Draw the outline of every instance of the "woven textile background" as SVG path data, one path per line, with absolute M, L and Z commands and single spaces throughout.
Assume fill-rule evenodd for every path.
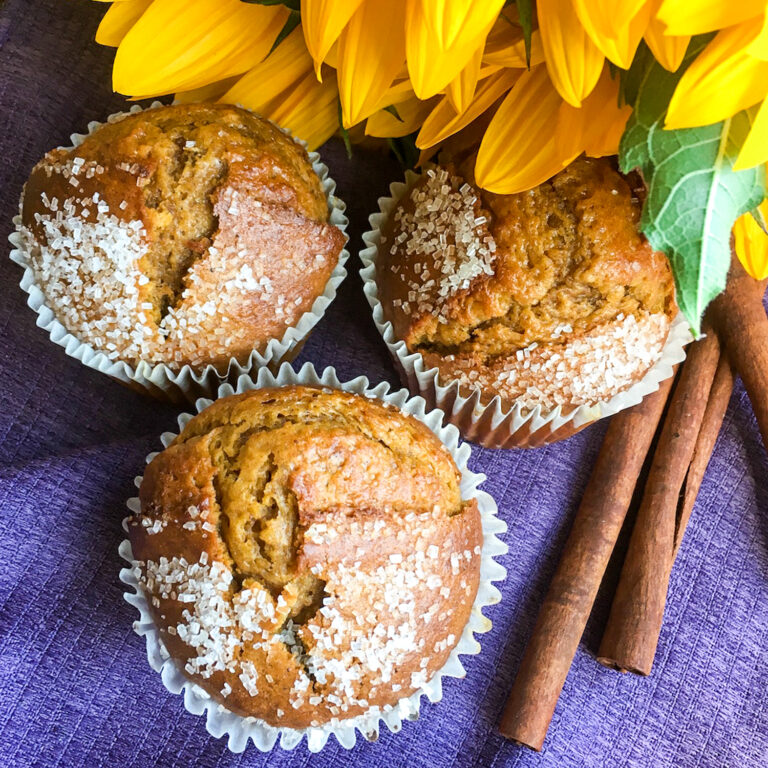
M 180 697 L 169 694 L 147 664 L 143 640 L 131 631 L 136 612 L 122 600 L 117 549 L 127 499 L 147 453 L 159 447 L 159 433 L 175 427 L 175 410 L 139 396 L 69 358 L 40 331 L 19 287 L 20 270 L 6 258 L 9 246 L 3 238 L 0 277 L 0 766 L 207 766 L 416 767 L 423 766 L 611 766 L 755 766 L 768 766 L 768 464 L 746 396 L 738 385 L 672 577 L 666 616 L 653 675 L 643 680 L 599 667 L 593 658 L 611 597 L 602 592 L 557 708 L 543 755 L 507 743 L 496 731 L 496 723 L 605 429 L 599 424 L 561 444 L 528 452 L 474 451 L 472 467 L 487 474 L 486 489 L 494 496 L 509 527 L 503 602 L 487 611 L 494 628 L 481 639 L 482 654 L 465 658 L 466 680 L 447 680 L 441 704 L 423 702 L 421 720 L 346 752 L 332 739 L 322 753 L 312 756 L 303 744 L 292 752 L 230 754 L 224 742 L 208 736 L 202 719 L 186 713 Z M 109 89 L 112 53 L 92 43 L 104 5 L 83 0 L 7 0 L 0 10 L 0 225 L 8 234 L 23 182 L 35 161 L 47 150 L 126 104 Z M 362 294 L 355 255 L 375 201 L 402 172 L 388 156 L 358 152 L 350 162 L 340 144 L 332 141 L 321 151 L 349 207 L 351 272 L 340 295 L 307 344 L 299 361 L 335 366 L 343 379 L 365 374 L 373 381 L 397 381 Z

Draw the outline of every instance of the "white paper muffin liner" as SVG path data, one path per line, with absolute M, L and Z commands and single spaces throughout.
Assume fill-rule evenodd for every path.
M 256 350 L 242 363 L 233 357 L 226 366 L 218 368 L 211 364 L 197 372 L 187 365 L 176 371 L 163 363 L 155 364 L 142 361 L 135 367 L 121 361 L 111 360 L 106 354 L 79 340 L 57 320 L 53 311 L 46 305 L 44 293 L 38 285 L 20 232 L 21 216 L 13 218 L 15 231 L 8 237 L 13 247 L 9 257 L 24 269 L 20 285 L 28 295 L 27 304 L 38 314 L 36 324 L 48 332 L 51 340 L 65 349 L 66 353 L 88 366 L 112 377 L 131 387 L 174 402 L 192 404 L 198 397 L 213 396 L 222 381 L 236 382 L 239 376 L 267 366 L 276 370 L 282 362 L 292 360 L 300 351 L 303 343 L 335 297 L 339 286 L 348 274 L 344 266 L 350 254 L 345 246 L 342 251 L 322 294 L 315 300 L 310 311 L 304 313 L 296 325 L 288 328 L 280 339 L 271 339 L 263 350 Z M 309 152 L 309 159 L 322 184 L 328 202 L 329 222 L 344 232 L 346 244 L 348 220 L 344 213 L 346 206 L 335 194 L 336 184 L 317 152 Z M 72 145 L 64 149 L 75 148 L 104 123 L 92 120 L 88 125 L 88 134 L 71 134 Z M 141 106 L 133 105 L 128 111 L 111 114 L 105 122 L 116 122 L 128 115 L 143 111 Z M 147 110 L 166 106 L 155 100 Z M 297 143 L 306 148 L 306 143 L 294 138 Z M 289 137 L 289 132 L 277 125 Z
M 237 715 L 215 701 L 199 686 L 187 678 L 170 657 L 151 618 L 145 596 L 136 579 L 130 541 L 124 539 L 118 552 L 131 566 L 120 571 L 120 578 L 129 589 L 124 595 L 125 600 L 137 609 L 140 616 L 134 623 L 134 631 L 145 638 L 147 655 L 151 667 L 162 674 L 163 685 L 172 693 L 184 693 L 184 707 L 191 713 L 206 716 L 206 729 L 216 738 L 227 735 L 229 750 L 242 752 L 250 739 L 261 751 L 268 751 L 278 742 L 283 749 L 294 749 L 305 735 L 310 752 L 322 750 L 332 733 L 343 747 L 350 749 L 355 745 L 358 731 L 369 741 L 377 740 L 381 721 L 394 733 L 400 730 L 404 720 L 415 720 L 419 716 L 421 696 L 434 703 L 442 699 L 442 678 L 446 676 L 462 678 L 467 674 L 458 656 L 479 654 L 480 646 L 473 634 L 488 632 L 492 625 L 481 609 L 499 602 L 501 594 L 491 582 L 504 580 L 507 570 L 493 559 L 508 552 L 508 548 L 496 535 L 507 530 L 507 524 L 497 517 L 497 506 L 492 497 L 478 488 L 486 476 L 472 472 L 467 466 L 471 451 L 466 443 L 459 444 L 459 432 L 453 425 L 443 425 L 443 414 L 438 410 L 428 410 L 424 398 L 410 396 L 405 389 L 391 391 L 387 382 L 371 387 L 364 376 L 341 383 L 333 367 L 327 367 L 319 375 L 311 364 L 307 363 L 297 372 L 285 362 L 275 375 L 267 368 L 260 369 L 255 379 L 242 375 L 234 387 L 226 382 L 218 389 L 218 398 L 266 387 L 300 384 L 328 387 L 379 399 L 422 421 L 449 450 L 461 474 L 460 488 L 462 499 L 476 498 L 481 516 L 483 535 L 479 586 L 467 625 L 444 666 L 416 692 L 400 701 L 387 713 L 374 707 L 369 713 L 337 723 L 303 729 L 270 726 L 259 719 Z M 178 416 L 179 430 L 183 429 L 192 417 L 189 412 Z M 132 513 L 140 511 L 139 498 L 129 499 L 127 506 Z M 198 413 L 211 404 L 212 400 L 200 398 L 195 404 Z M 177 434 L 166 432 L 160 438 L 166 448 Z M 148 464 L 157 453 L 152 453 L 147 458 Z M 142 477 L 136 477 L 136 486 L 140 486 Z M 126 517 L 122 527 L 128 530 Z
M 486 447 L 535 447 L 568 437 L 588 424 L 637 404 L 647 395 L 657 390 L 660 383 L 674 374 L 675 366 L 685 359 L 684 346 L 693 339 L 686 321 L 679 313 L 673 321 L 659 359 L 636 383 L 608 400 L 569 409 L 560 406 L 550 409 L 524 407 L 518 400 L 511 408 L 505 408 L 500 396 L 484 396 L 480 389 L 460 384 L 457 380 L 446 382 L 440 380 L 438 367 L 428 368 L 421 354 L 409 352 L 404 341 L 396 338 L 391 322 L 385 320 L 376 282 L 376 262 L 381 241 L 381 231 L 398 202 L 421 176 L 411 171 L 406 171 L 405 182 L 393 182 L 390 186 L 390 196 L 378 198 L 379 212 L 369 215 L 370 230 L 362 235 L 366 246 L 359 254 L 363 265 L 360 272 L 375 324 L 387 346 L 403 383 L 412 393 L 422 395 L 430 407 L 442 409 L 448 421 L 458 427 L 463 437 Z

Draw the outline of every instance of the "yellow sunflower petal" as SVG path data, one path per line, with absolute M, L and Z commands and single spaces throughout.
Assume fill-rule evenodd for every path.
M 423 101 L 414 96 L 396 105 L 397 117 L 385 110 L 380 110 L 371 115 L 366 121 L 365 134 L 369 136 L 384 138 L 394 138 L 408 135 L 417 130 L 434 106 L 439 97 L 434 97 L 428 101 Z
M 95 41 L 103 46 L 117 47 L 130 29 L 134 25 L 149 6 L 153 0 L 124 0 L 120 2 L 114 2 L 106 12 L 96 32 Z
M 356 124 L 376 111 L 383 95 L 395 79 L 405 60 L 404 22 L 405 16 L 405 0 L 369 0 L 358 9 L 342 33 L 339 41 L 338 64 L 337 74 L 343 121 L 346 127 Z
M 236 80 L 233 84 L 220 98 L 220 102 L 238 104 L 258 112 L 263 112 L 275 100 L 313 71 L 313 60 L 306 48 L 302 31 L 298 26 L 265 59 Z
M 738 257 L 748 274 L 758 280 L 768 279 L 768 237 L 754 219 L 752 214 L 748 213 L 741 216 L 734 224 L 733 231 L 735 249 Z M 764 219 L 768 220 L 768 201 L 764 201 L 759 207 Z
M 664 127 L 674 129 L 706 125 L 720 121 L 760 101 L 768 91 L 768 63 L 750 56 L 745 50 L 760 30 L 753 24 L 747 22 L 722 31 L 706 46 L 682 77 L 671 99 Z
M 324 82 L 319 82 L 314 71 L 313 61 L 304 43 L 302 30 L 297 28 L 262 62 L 258 64 L 237 80 L 227 92 L 220 98 L 220 102 L 241 104 L 270 118 L 303 140 L 313 149 L 326 141 L 338 129 L 338 91 L 335 77 L 327 76 Z
M 344 0 L 340 2 L 336 0 L 301 0 L 301 17 L 306 46 L 315 62 L 315 68 L 319 80 L 321 76 L 320 69 L 330 50 L 339 37 L 342 31 L 361 4 L 362 0 Z
M 411 82 L 407 79 L 396 81 L 384 92 L 377 107 L 377 111 L 386 107 L 397 104 L 415 97 Z
M 415 0 L 421 4 L 425 24 L 434 36 L 437 46 L 443 51 L 447 51 L 465 41 L 472 40 L 488 30 L 498 16 L 505 0 L 455 0 Z
M 690 35 L 672 35 L 666 34 L 664 25 L 652 11 L 651 16 L 643 38 L 657 61 L 666 69 L 671 72 L 675 72 L 681 64 L 690 41 Z
M 597 119 L 604 119 L 604 124 L 593 123 L 590 130 L 585 131 L 583 142 L 583 152 L 590 157 L 604 157 L 618 154 L 620 141 L 632 110 L 626 105 L 619 108 L 615 102 L 611 104 L 602 104 L 603 110 L 594 109 L 598 114 Z
M 665 35 L 693 35 L 718 30 L 735 25 L 761 14 L 765 11 L 765 0 L 738 0 L 734 3 L 723 0 L 663 0 L 657 13 L 657 18 L 666 28 Z
M 537 4 L 539 23 L 546 64 L 551 80 L 565 101 L 577 108 L 595 86 L 603 68 L 604 56 L 586 33 L 579 22 L 570 0 L 538 0 Z
M 324 63 L 334 69 L 338 69 L 338 39 L 333 44 L 325 57 Z M 322 75 L 318 72 L 318 79 L 322 81 Z M 316 61 L 315 63 L 316 73 L 318 69 Z
M 618 38 L 619 30 L 627 25 L 640 11 L 647 0 L 572 0 L 576 12 L 583 26 L 593 35 L 597 38 Z
M 584 153 L 591 157 L 600 157 L 617 154 L 620 139 L 632 110 L 628 105 L 619 106 L 618 91 L 618 78 L 614 79 L 606 65 L 594 89 L 578 109 L 564 103 L 561 108 L 555 133 L 555 140 L 562 155 L 566 156 Z
M 768 99 L 765 99 L 759 109 L 745 141 L 734 165 L 734 170 L 741 170 L 759 165 L 768 161 Z
M 504 67 L 494 64 L 489 64 L 481 59 L 481 63 L 480 68 L 478 75 L 478 81 L 482 80 L 496 73 Z
M 648 24 L 650 9 L 645 0 L 572 0 L 575 10 L 584 29 L 604 55 L 619 67 L 628 68 Z
M 335 77 L 326 77 L 322 82 L 318 81 L 315 73 L 311 70 L 301 81 L 264 108 L 263 114 L 290 131 L 295 136 L 307 142 L 310 150 L 315 149 L 329 139 L 338 130 L 338 89 Z
M 445 153 L 446 158 L 455 160 L 460 163 L 464 160 L 476 154 L 487 128 L 491 121 L 496 108 L 503 98 L 503 95 L 478 117 L 460 130 L 437 143 L 420 151 L 418 166 L 422 164 L 439 152 Z M 517 72 L 516 77 L 523 73 Z
M 477 90 L 474 98 L 467 110 L 460 114 L 456 113 L 447 97 L 440 100 L 426 119 L 416 140 L 417 148 L 424 149 L 434 145 L 461 130 L 488 109 L 505 93 L 513 86 L 523 72 L 518 70 L 505 69 L 481 82 Z
M 510 23 L 505 17 L 500 16 L 487 37 L 483 58 L 483 64 L 514 68 L 527 68 L 524 38 L 522 28 L 517 24 Z M 531 41 L 531 66 L 536 66 L 544 61 L 544 53 L 540 31 L 537 29 L 532 32 Z
M 747 48 L 747 53 L 759 59 L 768 60 L 768 11 L 762 18 L 759 32 Z M 758 24 L 758 19 L 752 19 L 751 24 Z
M 449 85 L 446 91 L 446 95 L 457 114 L 463 112 L 470 104 L 474 96 L 480 73 L 483 53 L 483 47 L 479 47 L 476 52 L 467 65 Z
M 426 99 L 444 90 L 469 62 L 479 47 L 483 46 L 487 35 L 493 24 L 494 16 L 485 27 L 476 32 L 473 27 L 474 37 L 463 33 L 454 45 L 445 50 L 438 45 L 425 16 L 421 0 L 407 0 L 405 32 L 408 71 L 415 92 L 419 98 Z
M 542 141 L 542 137 L 550 136 L 557 121 L 562 99 L 549 78 L 546 67 L 540 66 L 522 74 L 497 111 L 487 129 L 478 153 L 475 169 L 475 179 L 481 187 L 500 194 L 512 194 L 532 188 L 551 177 L 571 161 L 577 155 L 563 156 L 555 141 Z
M 237 75 L 194 89 L 176 93 L 174 99 L 174 103 L 183 104 L 212 101 L 217 101 L 229 90 L 240 77 Z
M 113 71 L 113 87 L 117 92 L 130 95 L 158 95 L 196 88 L 248 70 L 267 55 L 290 12 L 283 6 L 265 6 L 230 0 L 155 0 L 122 40 L 116 54 Z

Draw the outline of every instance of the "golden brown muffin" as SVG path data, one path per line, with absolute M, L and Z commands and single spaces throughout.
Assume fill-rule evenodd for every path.
M 260 718 L 271 725 L 299 728 L 357 716 L 375 707 L 385 711 L 423 685 L 444 664 L 467 624 L 479 581 L 482 529 L 476 501 L 461 501 L 458 471 L 449 452 L 424 424 L 379 401 L 334 390 L 293 386 L 259 390 L 220 400 L 192 419 L 172 444 L 149 464 L 140 489 L 141 513 L 130 520 L 129 531 L 137 572 L 165 647 L 188 676 L 235 713 Z
M 405 341 L 409 351 L 421 353 L 428 367 L 437 366 L 442 384 L 457 380 L 490 396 L 499 395 L 507 406 L 517 399 L 526 407 L 578 406 L 608 399 L 638 380 L 659 357 L 675 311 L 673 279 L 665 255 L 653 251 L 638 229 L 640 205 L 629 185 L 608 160 L 580 158 L 543 185 L 515 195 L 499 195 L 481 191 L 450 168 L 428 170 L 398 204 L 383 235 L 377 266 L 377 287 L 385 318 L 392 322 L 396 337 Z
M 302 148 L 269 122 L 235 106 L 194 104 L 158 108 L 136 113 L 97 128 L 78 148 L 52 150 L 33 169 L 22 198 L 22 232 L 37 281 L 57 319 L 79 340 L 129 365 L 162 362 L 177 370 L 187 363 L 198 370 L 210 362 L 220 367 L 234 357 L 243 363 L 254 348 L 262 351 L 270 339 L 279 338 L 307 312 L 322 292 L 338 259 L 344 240 L 343 232 L 328 223 L 328 206 L 321 184 Z

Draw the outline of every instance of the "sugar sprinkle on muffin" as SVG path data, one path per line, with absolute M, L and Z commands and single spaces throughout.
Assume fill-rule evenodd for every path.
M 608 161 L 581 158 L 541 186 L 517 195 L 497 195 L 476 189 L 466 168 L 438 167 L 427 170 L 398 204 L 383 232 L 376 274 L 379 298 L 396 337 L 404 340 L 409 351 L 421 353 L 427 367 L 437 367 L 442 384 L 458 381 L 464 386 L 479 388 L 488 398 L 498 394 L 507 405 L 517 401 L 527 408 L 577 407 L 609 399 L 637 381 L 659 358 L 675 313 L 673 280 L 665 256 L 653 251 L 638 230 L 640 205 L 628 183 Z
M 305 151 L 272 124 L 242 109 L 221 105 L 178 105 L 131 114 L 98 128 L 73 150 L 52 150 L 33 170 L 22 197 L 22 233 L 34 273 L 48 305 L 71 334 L 116 361 L 165 363 L 173 369 L 224 365 L 233 357 L 240 362 L 297 323 L 322 292 L 338 260 L 344 239 L 342 232 L 328 222 L 328 203 Z
M 479 583 L 483 533 L 476 501 L 461 501 L 458 471 L 449 452 L 421 422 L 375 400 L 333 390 L 295 386 L 260 390 L 219 400 L 189 422 L 179 437 L 149 464 L 140 490 L 141 508 L 129 525 L 137 579 L 142 584 L 165 647 L 189 677 L 230 710 L 278 726 L 305 728 L 376 711 L 385 712 L 426 683 L 445 663 L 467 623 Z

